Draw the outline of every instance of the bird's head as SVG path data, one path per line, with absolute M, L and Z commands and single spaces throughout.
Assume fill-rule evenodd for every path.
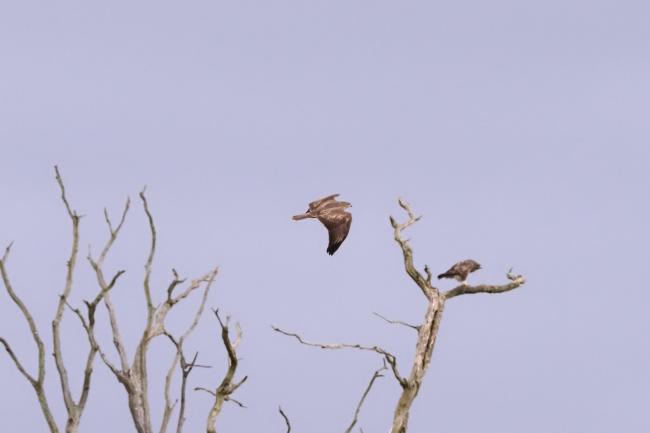
M 310 209 L 307 209 L 307 211 L 305 213 L 293 216 L 292 219 L 296 221 L 308 218 L 315 218 L 315 216 L 311 214 Z

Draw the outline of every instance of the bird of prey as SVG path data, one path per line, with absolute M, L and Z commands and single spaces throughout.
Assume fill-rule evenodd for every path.
M 316 218 L 327 228 L 329 235 L 329 242 L 326 252 L 332 256 L 337 250 L 346 238 L 349 232 L 352 220 L 352 215 L 345 209 L 352 206 L 349 202 L 339 201 L 335 200 L 340 194 L 334 194 L 309 203 L 309 207 L 305 213 L 293 216 L 293 220 L 300 220 L 308 218 Z
M 438 275 L 438 279 L 445 278 L 453 278 L 465 285 L 468 274 L 480 269 L 481 269 L 481 265 L 477 262 L 471 259 L 469 259 L 457 263 L 453 265 L 450 269 L 443 273 Z

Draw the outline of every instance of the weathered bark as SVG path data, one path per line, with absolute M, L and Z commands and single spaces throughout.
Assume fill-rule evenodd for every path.
M 410 409 L 413 402 L 417 396 L 428 368 L 433 350 L 444 307 L 444 301 L 441 296 L 436 295 L 429 304 L 423 324 L 419 327 L 418 337 L 415 356 L 410 374 L 402 391 L 395 410 L 393 424 L 391 431 L 393 433 L 405 433 L 407 430 Z

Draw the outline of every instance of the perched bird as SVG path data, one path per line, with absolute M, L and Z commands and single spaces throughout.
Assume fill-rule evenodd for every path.
M 481 269 L 481 265 L 477 262 L 471 259 L 469 259 L 457 263 L 453 265 L 450 269 L 443 273 L 438 275 L 438 279 L 445 278 L 453 278 L 460 282 L 464 284 L 468 276 L 468 274 L 480 269 Z
M 300 220 L 308 218 L 316 218 L 327 228 L 329 235 L 329 241 L 327 249 L 328 254 L 333 255 L 337 250 L 346 238 L 349 232 L 352 220 L 352 216 L 346 209 L 352 206 L 349 202 L 335 201 L 339 194 L 334 194 L 310 203 L 308 209 L 305 213 L 293 216 L 293 220 Z

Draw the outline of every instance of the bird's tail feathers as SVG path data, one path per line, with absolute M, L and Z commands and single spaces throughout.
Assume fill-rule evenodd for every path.
M 453 276 L 452 274 L 446 273 L 442 273 L 437 276 L 438 279 L 447 278 L 452 278 Z

